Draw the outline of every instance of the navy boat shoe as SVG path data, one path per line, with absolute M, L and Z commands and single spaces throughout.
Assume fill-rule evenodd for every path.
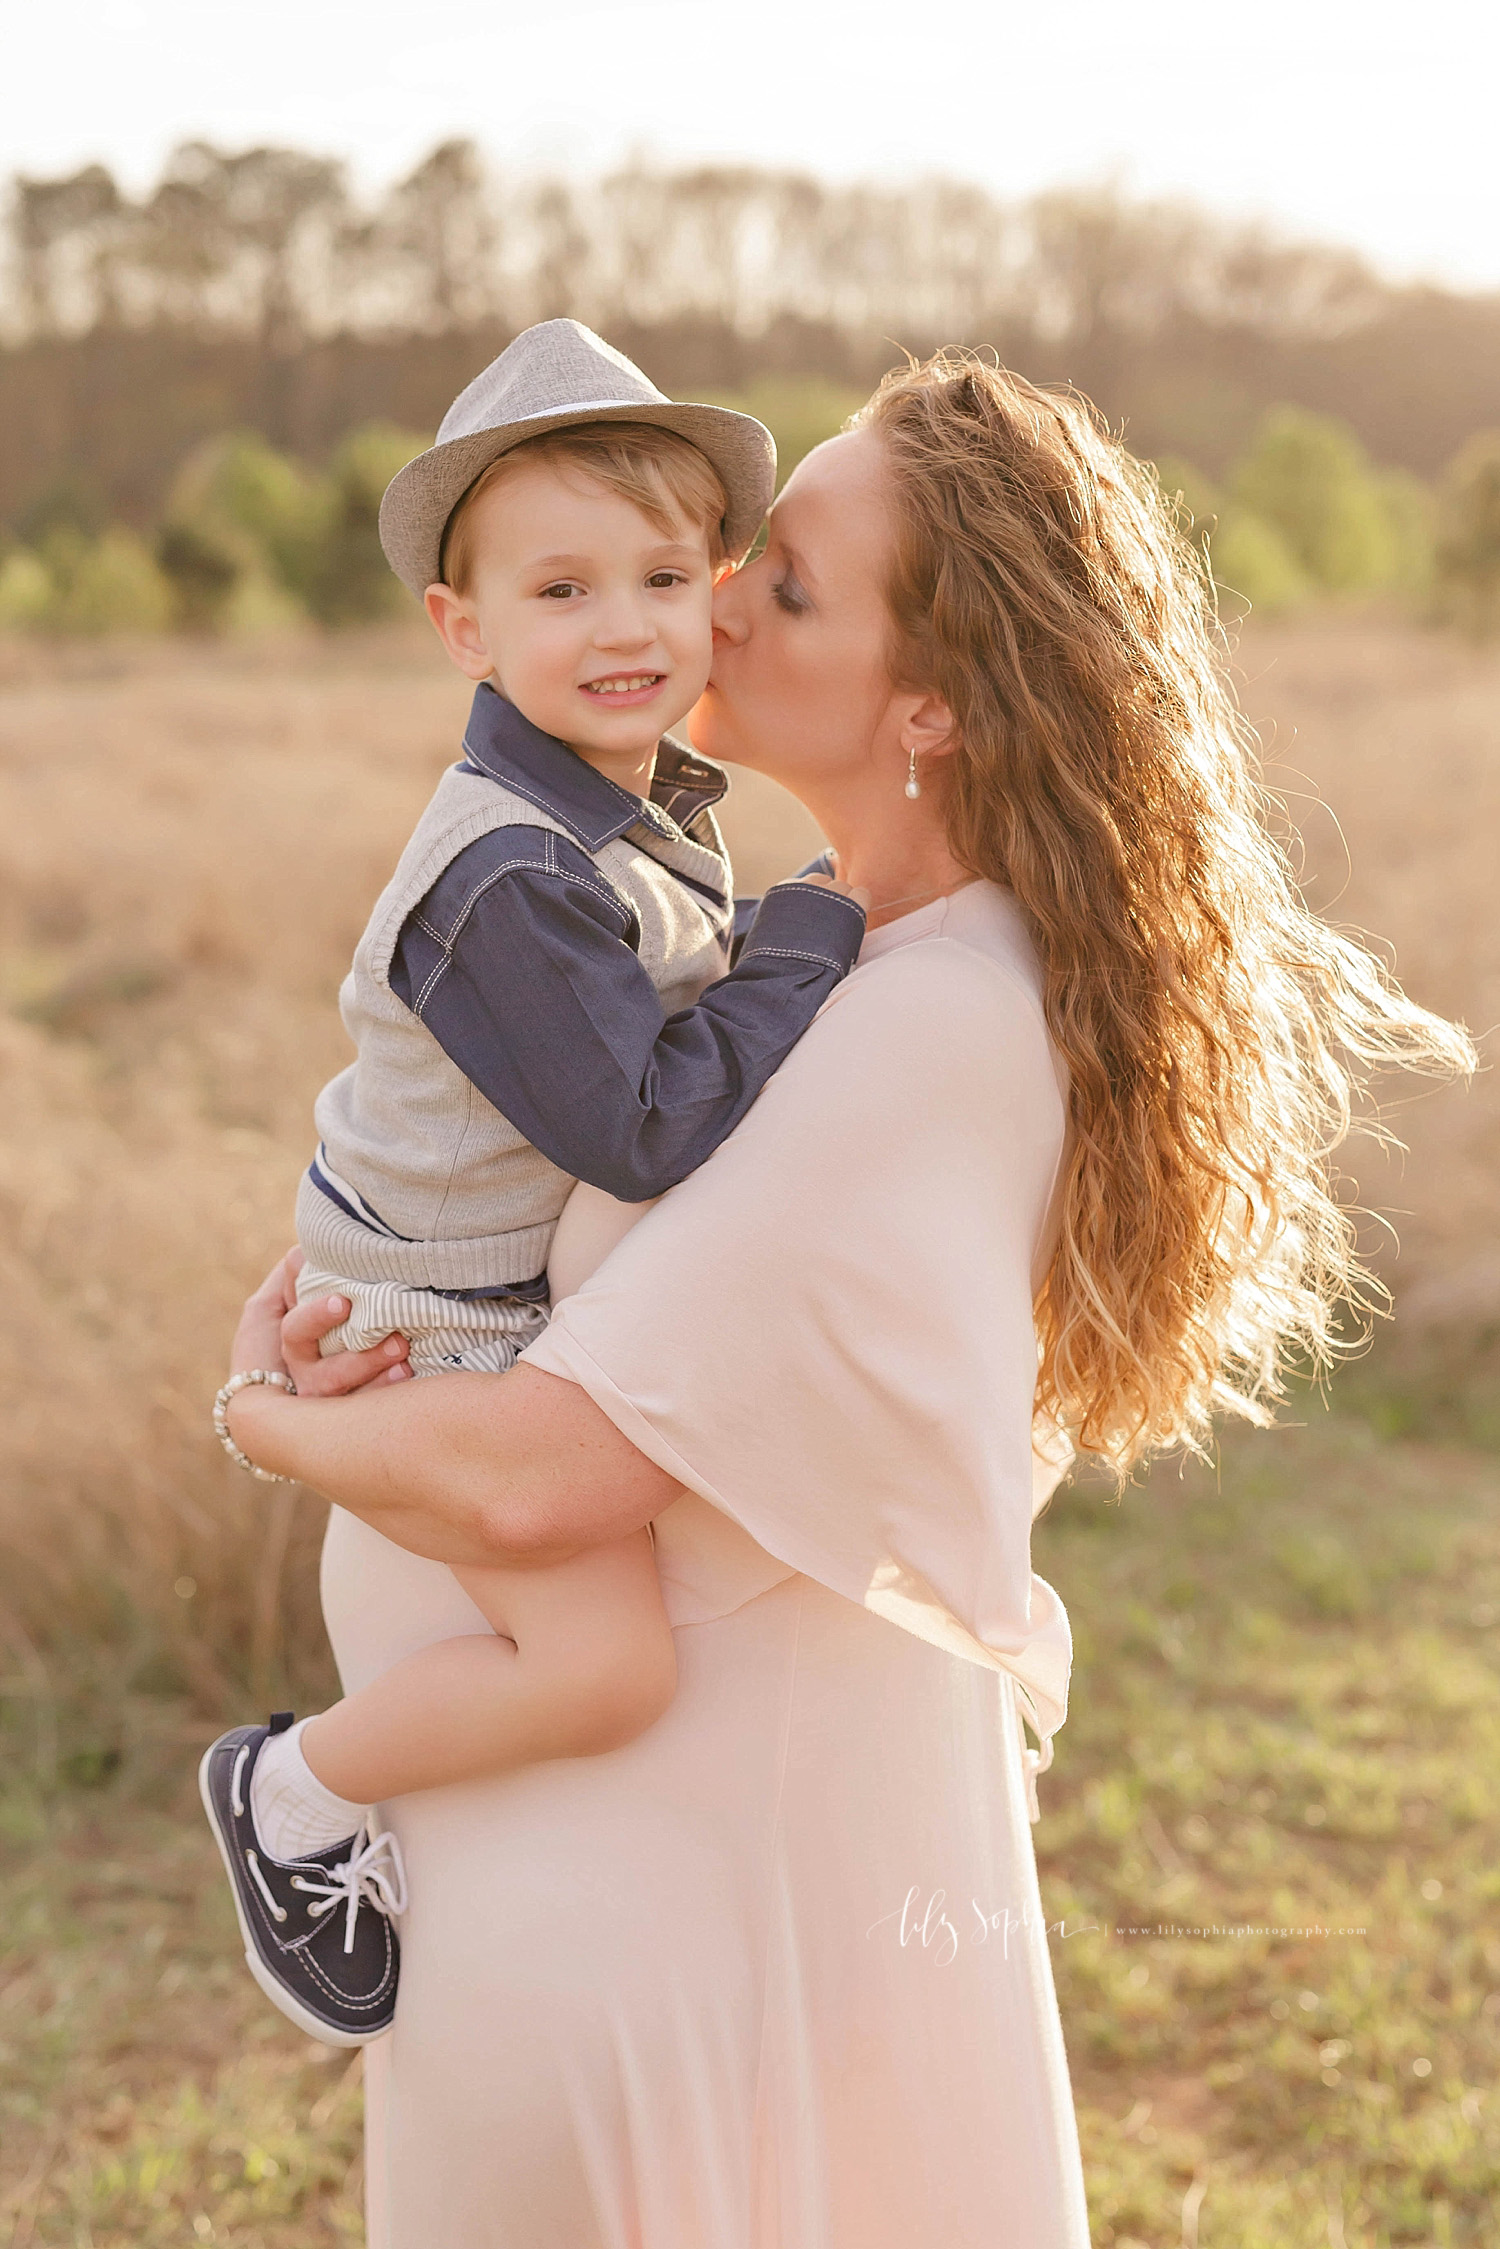
M 241 1727 L 224 1734 L 204 1753 L 199 1772 L 200 1794 L 229 1878 L 248 1965 L 260 1987 L 280 2010 L 311 2038 L 336 2047 L 362 2046 L 383 2034 L 393 2021 L 399 1973 L 399 1942 L 392 1919 L 406 1909 L 405 1879 L 397 1840 L 387 1833 L 371 1837 L 366 1829 L 324 1850 L 287 1862 L 267 1854 L 256 1832 L 251 1807 L 251 1779 L 264 1743 L 293 1723 L 290 1713 L 276 1713 L 268 1726 Z

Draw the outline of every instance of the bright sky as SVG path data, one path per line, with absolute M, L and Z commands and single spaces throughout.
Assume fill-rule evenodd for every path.
M 634 152 L 665 160 L 744 159 L 885 181 L 940 169 L 1013 195 L 1114 174 L 1132 193 L 1184 193 L 1224 211 L 1268 217 L 1285 231 L 1363 248 L 1387 272 L 1500 288 L 1500 193 L 1495 162 L 1500 10 L 1482 0 L 1265 0 L 1215 7 L 1202 0 L 981 0 L 605 0 L 261 0 L 248 8 L 169 0 L 10 0 L 0 83 L 0 171 L 55 172 L 100 158 L 140 188 L 176 140 L 197 135 L 233 147 L 270 139 L 349 157 L 363 186 L 385 183 L 445 137 L 469 133 L 501 164 L 593 170 Z

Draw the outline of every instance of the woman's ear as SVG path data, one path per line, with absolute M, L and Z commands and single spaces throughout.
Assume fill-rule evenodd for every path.
M 450 658 L 464 675 L 478 682 L 489 678 L 494 670 L 494 663 L 485 645 L 474 604 L 441 581 L 427 587 L 423 598 L 426 611 Z
M 957 728 L 950 708 L 942 697 L 933 691 L 905 697 L 906 708 L 901 713 L 900 741 L 903 752 L 914 752 L 919 759 L 951 754 L 957 745 Z

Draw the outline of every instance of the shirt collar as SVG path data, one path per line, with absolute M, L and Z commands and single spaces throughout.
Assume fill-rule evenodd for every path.
M 699 811 L 720 801 L 729 781 L 723 770 L 666 735 L 660 743 L 650 801 L 638 798 L 590 765 L 563 742 L 532 725 L 513 704 L 484 682 L 477 689 L 462 744 L 470 765 L 535 805 L 569 831 L 590 855 L 598 852 L 632 826 L 643 823 L 665 839 L 681 830 Z

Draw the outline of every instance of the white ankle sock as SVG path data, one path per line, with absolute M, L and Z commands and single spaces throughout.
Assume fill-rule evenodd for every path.
M 284 1733 L 272 1736 L 263 1746 L 254 1769 L 249 1803 L 260 1842 L 273 1858 L 284 1862 L 319 1851 L 352 1836 L 364 1823 L 368 1808 L 338 1797 L 314 1776 L 303 1753 L 300 1736 L 309 1720 L 302 1720 Z

